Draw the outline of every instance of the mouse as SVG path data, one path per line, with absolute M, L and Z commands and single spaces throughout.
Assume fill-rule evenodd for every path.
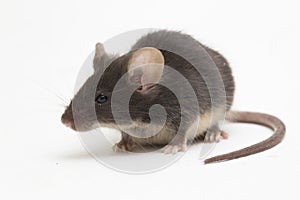
M 129 51 L 121 55 L 106 52 L 103 44 L 96 43 L 93 64 L 93 73 L 85 82 L 71 100 L 61 117 L 62 123 L 75 131 L 83 132 L 92 130 L 99 127 L 106 127 L 116 129 L 121 132 L 121 140 L 113 146 L 113 151 L 131 151 L 138 146 L 148 146 L 161 147 L 160 152 L 168 154 L 173 154 L 186 151 L 189 145 L 198 140 L 208 143 L 218 142 L 222 139 L 227 139 L 229 135 L 220 128 L 220 121 L 225 120 L 230 122 L 251 123 L 265 126 L 273 130 L 273 134 L 268 138 L 258 143 L 242 149 L 203 160 L 205 164 L 227 161 L 255 154 L 271 148 L 278 144 L 283 140 L 286 131 L 284 123 L 278 118 L 269 114 L 258 112 L 235 111 L 231 109 L 234 100 L 235 84 L 231 67 L 223 55 L 201 43 L 189 35 L 179 31 L 163 30 L 158 30 L 146 34 L 139 38 Z M 186 81 L 193 92 L 188 92 L 183 83 L 172 76 L 171 70 L 178 72 Z M 156 104 L 164 108 L 164 118 L 161 120 L 161 112 L 156 112 L 152 116 L 150 111 Z M 123 94 L 131 94 L 127 103 L 121 95 L 114 95 L 116 85 Z M 205 77 L 209 77 L 209 81 L 214 85 L 214 80 L 220 79 L 222 82 L 223 92 L 217 84 L 212 88 Z M 129 118 L 119 105 L 128 103 Z M 176 94 L 170 88 L 176 88 Z M 212 63 L 216 67 L 212 67 L 208 62 Z M 175 53 L 169 49 L 176 49 Z M 216 78 L 215 74 L 219 74 L 219 78 Z M 113 111 L 117 112 L 117 118 Z M 155 134 L 148 134 L 155 131 Z M 199 66 L 198 70 L 195 65 Z

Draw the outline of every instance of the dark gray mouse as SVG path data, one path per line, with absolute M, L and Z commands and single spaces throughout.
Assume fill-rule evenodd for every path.
M 206 142 L 218 142 L 222 137 L 227 139 L 227 134 L 220 130 L 218 122 L 224 119 L 224 113 L 226 113 L 225 119 L 232 122 L 241 122 L 259 124 L 274 129 L 274 134 L 266 140 L 246 148 L 226 154 L 206 159 L 205 163 L 219 162 L 243 157 L 269 149 L 281 142 L 285 134 L 285 126 L 282 121 L 275 117 L 267 114 L 250 112 L 238 112 L 230 110 L 233 100 L 235 86 L 231 70 L 227 61 L 221 54 L 203 45 L 188 35 L 174 31 L 160 30 L 148 34 L 140 38 L 133 46 L 129 53 L 119 56 L 106 53 L 102 44 L 98 43 L 96 47 L 94 61 L 94 73 L 88 79 L 74 97 L 62 116 L 61 121 L 67 126 L 77 131 L 87 131 L 98 127 L 98 125 L 117 129 L 121 131 L 122 137 L 121 141 L 114 146 L 114 151 L 123 150 L 130 151 L 136 146 L 164 146 L 162 150 L 165 153 L 175 153 L 186 150 L 187 145 L 196 139 L 202 139 Z M 133 91 L 129 103 L 130 120 L 125 117 L 122 110 L 118 111 L 118 122 L 112 112 L 112 94 L 116 85 L 125 74 L 127 78 L 122 82 L 121 91 Z M 149 116 L 149 109 L 156 104 L 160 105 L 165 109 L 166 117 L 165 123 L 157 134 L 149 137 L 137 137 L 127 132 L 141 134 L 147 130 L 147 126 L 160 116 Z M 214 80 L 215 71 L 209 65 L 204 63 L 200 53 L 204 49 L 219 71 L 224 86 L 225 94 L 217 87 L 210 87 L 202 74 Z M 190 94 L 169 74 L 166 65 L 177 71 L 187 79 L 193 90 L 196 98 L 192 98 Z M 179 97 L 162 83 L 167 82 L 179 91 Z M 114 102 L 118 107 L 118 103 L 123 104 L 121 97 Z M 219 98 L 212 103 L 211 94 Z M 183 55 L 172 52 L 167 49 L 175 49 Z M 193 63 L 201 63 L 198 71 Z M 96 110 L 96 118 L 91 114 Z M 222 96 L 226 105 L 220 100 Z M 180 104 L 179 99 L 185 104 Z

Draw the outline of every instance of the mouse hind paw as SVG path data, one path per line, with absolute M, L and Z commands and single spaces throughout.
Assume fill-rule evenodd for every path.
M 165 146 L 160 150 L 162 153 L 169 154 L 175 154 L 179 152 L 185 152 L 187 149 L 187 141 L 185 137 L 186 136 L 178 136 L 174 138 L 170 143 Z
M 207 131 L 205 135 L 204 142 L 207 143 L 220 142 L 221 139 L 228 139 L 228 134 L 225 132 L 221 130 L 217 127 L 215 127 Z

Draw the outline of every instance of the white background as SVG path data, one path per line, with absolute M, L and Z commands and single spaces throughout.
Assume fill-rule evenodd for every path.
M 0 106 L 1 115 L 0 138 L 0 199 L 131 199 L 246 199 L 298 199 L 300 153 L 298 119 L 300 97 L 299 64 L 300 29 L 299 24 L 300 15 L 298 1 L 287 0 L 283 1 L 235 1 L 231 0 L 221 1 L 161 1 L 156 0 L 118 1 L 67 1 L 1 0 L 0 5 L 0 87 L 1 91 Z M 237 86 L 234 109 L 266 112 L 279 116 L 287 125 L 287 136 L 281 144 L 268 151 L 248 157 L 223 163 L 204 166 L 198 159 L 200 145 L 193 146 L 178 162 L 163 170 L 152 174 L 136 175 L 123 174 L 104 167 L 96 161 L 84 150 L 76 133 L 60 124 L 60 116 L 64 110 L 58 95 L 70 100 L 78 71 L 83 62 L 92 51 L 96 42 L 104 41 L 117 34 L 137 28 L 165 28 L 184 31 L 225 55 L 230 62 L 235 76 Z M 268 137 L 273 132 L 262 127 L 242 124 L 230 124 L 224 128 L 230 135 L 229 140 L 220 142 L 211 155 L 215 155 L 231 151 L 252 144 Z

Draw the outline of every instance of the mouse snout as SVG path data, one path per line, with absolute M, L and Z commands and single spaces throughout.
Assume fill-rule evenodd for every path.
M 66 126 L 74 130 L 76 130 L 74 120 L 72 114 L 66 113 L 66 112 L 62 115 L 61 120 L 61 122 Z

